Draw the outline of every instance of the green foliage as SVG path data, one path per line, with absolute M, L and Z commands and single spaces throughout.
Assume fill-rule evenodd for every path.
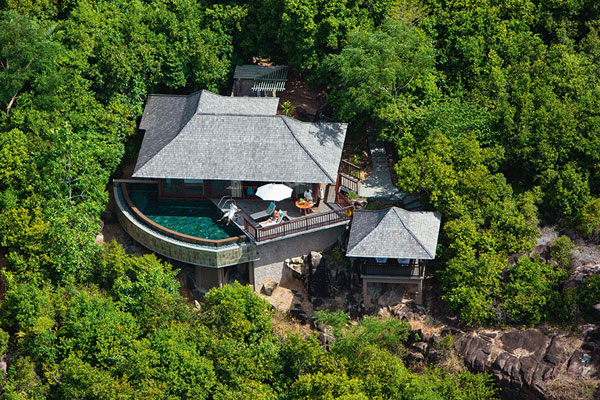
M 600 302 L 600 275 L 592 275 L 585 278 L 584 279 L 581 284 L 578 288 L 578 293 L 579 303 L 580 307 L 583 312 L 589 312 L 593 306 Z
M 331 326 L 338 331 L 347 326 L 350 321 L 350 318 L 348 314 L 340 310 L 339 311 L 331 312 L 324 310 L 315 311 L 313 315 L 315 322 L 319 323 L 325 326 Z
M 415 117 L 422 112 L 423 106 L 439 95 L 436 83 L 438 78 L 434 66 L 434 51 L 430 41 L 421 30 L 397 21 L 388 20 L 373 32 L 363 31 L 354 31 L 348 35 L 348 42 L 339 54 L 330 56 L 326 62 L 329 69 L 335 73 L 332 84 L 333 89 L 328 98 L 338 111 L 338 117 L 342 120 L 352 120 L 356 126 L 369 119 L 376 119 L 384 132 L 389 134 L 408 129 Z
M 325 374 L 321 372 L 313 374 L 306 374 L 301 376 L 290 388 L 290 398 L 330 399 L 339 400 L 366 400 L 370 398 L 361 392 L 361 381 L 357 378 L 350 378 L 344 374 L 336 373 Z
M 291 104 L 289 100 L 287 100 L 281 104 L 281 111 L 283 115 L 290 117 L 292 117 L 295 111 L 295 107 Z
M 445 399 L 461 399 L 465 400 L 472 399 L 492 399 L 496 398 L 496 391 L 492 385 L 493 377 L 491 374 L 473 374 L 466 372 L 460 372 L 456 374 L 448 374 L 441 370 L 431 369 L 426 372 L 429 378 L 428 382 L 441 397 Z
M 574 258 L 572 253 L 575 247 L 570 238 L 566 236 L 562 235 L 553 241 L 550 248 L 550 252 L 552 259 L 556 261 L 558 265 L 569 270 L 570 270 L 573 264 L 573 258 Z
M 61 50 L 59 44 L 52 40 L 52 35 L 56 25 L 40 26 L 36 21 L 11 11 L 0 10 L 0 58 L 2 62 L 0 66 L 0 102 L 4 111 L 8 114 L 15 105 L 17 98 L 22 91 L 28 87 L 33 87 L 39 93 L 47 92 L 49 81 L 56 72 L 56 62 L 57 56 Z
M 587 176 L 583 176 L 574 166 L 570 164 L 558 173 L 553 170 L 548 170 L 543 177 L 543 187 L 546 188 L 546 203 L 552 208 L 552 212 L 562 217 L 575 221 L 580 218 L 584 208 L 591 199 Z
M 66 399 L 87 399 L 100 398 L 123 399 L 133 398 L 134 393 L 131 387 L 125 382 L 119 382 L 113 378 L 109 372 L 100 368 L 96 368 L 85 362 L 75 356 L 70 356 L 63 361 L 59 366 L 60 385 L 55 385 L 52 395 L 57 398 Z
M 0 356 L 4 355 L 6 352 L 8 348 L 8 344 L 10 337 L 10 335 L 6 332 L 4 330 L 0 329 Z
M 555 269 L 552 265 L 544 263 L 538 258 L 521 257 L 515 265 L 509 268 L 509 282 L 505 286 L 505 295 L 503 307 L 513 322 L 534 326 L 550 318 L 553 311 L 550 306 L 553 293 L 558 289 L 558 285 L 568 278 L 568 272 L 563 269 Z
M 43 383 L 41 378 L 35 370 L 35 365 L 30 358 L 21 356 L 16 358 L 8 370 L 8 381 L 4 388 L 4 398 L 8 400 L 23 400 L 27 399 L 42 400 L 47 398 L 48 390 L 48 385 Z
M 162 263 L 153 255 L 146 255 L 142 257 L 138 257 L 127 255 L 121 246 L 114 241 L 103 246 L 102 257 L 96 269 L 99 283 L 104 287 L 108 289 L 114 300 L 120 302 L 125 311 L 140 313 L 144 308 L 144 303 L 152 297 L 160 296 L 161 294 L 172 295 L 176 293 L 178 288 L 178 282 L 174 279 L 178 271 L 172 269 L 171 265 Z
M 232 285 L 227 285 L 220 289 L 213 288 L 204 298 L 202 318 L 205 325 L 213 329 L 221 337 L 230 338 L 251 343 L 260 341 L 272 332 L 273 327 L 271 321 L 272 314 L 271 307 L 268 302 L 255 295 L 251 287 L 241 285 L 236 282 Z
M 395 318 L 381 318 L 365 316 L 359 325 L 355 325 L 349 326 L 340 339 L 336 341 L 335 347 L 350 357 L 352 353 L 361 348 L 369 349 L 369 345 L 376 345 L 389 351 L 394 354 L 403 355 L 404 351 L 403 345 L 407 343 L 411 337 L 410 330 L 410 326 L 407 322 L 399 320 Z
M 578 227 L 579 232 L 583 235 L 588 237 L 593 235 L 597 236 L 600 235 L 600 198 L 594 198 L 589 201 L 586 205 L 583 211 Z
M 500 290 L 501 271 L 507 266 L 507 254 L 530 250 L 537 232 L 529 216 L 522 213 L 509 185 L 501 174 L 492 172 L 502 158 L 502 151 L 497 148 L 482 148 L 471 133 L 452 140 L 439 133 L 429 135 L 415 153 L 408 154 L 397 164 L 398 184 L 406 192 L 419 193 L 435 209 L 442 213 L 445 220 L 442 239 L 445 245 L 439 257 L 440 261 L 445 263 L 445 268 L 439 271 L 440 280 L 445 291 L 444 299 L 451 310 L 460 312 L 462 321 L 469 324 L 480 324 L 492 322 L 496 317 L 494 310 L 497 296 Z

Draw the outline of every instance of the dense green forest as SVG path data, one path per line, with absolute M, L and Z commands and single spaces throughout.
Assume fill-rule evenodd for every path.
M 467 324 L 576 324 L 600 297 L 600 278 L 587 278 L 579 288 L 563 288 L 570 271 L 571 241 L 564 235 L 552 245 L 554 263 L 524 256 L 511 266 L 507 257 L 533 249 L 539 224 L 553 224 L 590 240 L 599 240 L 600 225 L 600 3 L 590 0 L 482 0 L 478 1 L 408 0 L 128 0 L 0 1 L 0 253 L 5 294 L 0 305 L 0 353 L 9 364 L 0 391 L 6 399 L 179 398 L 281 398 L 374 399 L 491 398 L 494 394 L 488 376 L 429 369 L 416 376 L 403 365 L 403 344 L 411 339 L 405 323 L 366 317 L 359 325 L 340 324 L 332 350 L 324 351 L 316 339 L 274 334 L 269 306 L 247 288 L 235 286 L 211 292 L 200 310 L 194 310 L 180 297 L 172 268 L 153 257 L 132 258 L 115 243 L 101 247 L 94 242 L 108 198 L 106 186 L 132 148 L 132 139 L 148 93 L 188 93 L 203 88 L 227 93 L 234 66 L 257 56 L 288 64 L 313 86 L 323 89 L 339 120 L 349 122 L 352 134 L 360 135 L 367 124 L 374 123 L 382 138 L 396 145 L 398 188 L 419 197 L 426 208 L 443 213 L 443 225 L 435 271 L 448 310 Z

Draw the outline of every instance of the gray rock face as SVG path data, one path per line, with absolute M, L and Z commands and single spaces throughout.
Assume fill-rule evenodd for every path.
M 549 392 L 549 382 L 558 379 L 572 380 L 576 379 L 597 377 L 600 372 L 600 339 L 600 326 L 590 326 L 579 339 L 569 338 L 564 334 L 550 334 L 538 329 L 469 332 L 461 336 L 456 343 L 456 350 L 464 359 L 467 365 L 477 371 L 491 371 L 503 389 L 503 397 L 509 399 L 531 398 L 536 399 L 551 399 Z
M 264 282 L 261 290 L 265 295 L 270 296 L 279 283 L 273 279 L 269 278 Z

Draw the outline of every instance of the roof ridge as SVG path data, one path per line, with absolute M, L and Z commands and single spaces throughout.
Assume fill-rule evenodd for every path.
M 397 210 L 399 208 L 395 207 L 391 207 L 400 220 L 400 221 L 403 226 L 415 240 L 422 248 L 432 259 L 436 257 L 430 253 L 430 252 L 411 230 L 404 222 L 401 215 L 399 214 Z M 404 210 L 410 213 L 413 211 Z
M 197 113 L 200 103 L 200 99 L 205 89 L 202 89 L 187 95 L 161 95 L 163 94 L 153 95 L 152 94 L 149 96 L 180 96 L 189 97 L 194 95 L 199 92 L 197 103 L 195 107 L 194 106 L 195 111 L 190 116 L 186 123 L 179 127 L 177 133 L 173 136 L 169 142 L 165 144 L 162 148 L 151 157 L 150 157 L 141 165 L 137 169 L 137 162 L 133 172 L 134 174 L 148 164 L 152 160 L 177 138 L 181 132 L 190 122 Z M 138 154 L 139 157 L 139 151 Z
M 330 179 L 333 184 L 337 181 L 332 177 L 329 174 L 323 167 L 308 150 L 295 134 L 293 130 L 288 123 L 287 118 L 290 118 L 288 117 L 279 115 L 292 135 L 293 138 L 297 141 L 300 146 L 326 176 Z M 297 121 L 300 122 L 305 123 L 302 121 Z
M 188 94 L 179 94 L 159 93 L 153 93 L 148 95 L 148 97 L 156 96 L 165 97 L 189 97 L 194 95 L 199 92 L 201 92 L 204 90 L 199 90 Z
M 280 115 L 266 114 L 244 114 L 222 113 L 217 113 L 203 112 L 199 112 L 195 114 L 197 115 L 201 115 L 218 116 L 239 117 L 280 117 Z
M 370 236 L 376 230 L 374 229 L 370 229 L 368 233 L 359 240 L 357 242 L 353 248 L 352 249 L 348 248 L 346 251 L 346 254 L 355 248 L 362 242 Z M 379 218 L 380 214 L 377 210 L 376 210 L 357 210 L 357 211 L 373 213 L 377 214 Z M 382 216 L 381 216 L 375 225 L 376 226 L 378 226 L 385 216 L 386 215 Z M 354 217 L 353 220 L 354 222 Z
M 185 124 L 178 129 L 177 134 L 174 135 L 169 142 L 164 145 L 158 152 L 151 157 L 142 165 L 133 172 L 135 173 L 147 165 L 150 161 L 155 159 L 157 155 L 158 155 L 164 151 L 174 142 L 176 138 L 178 138 L 180 134 L 190 123 L 194 118 L 194 117 L 198 113 L 194 112 L 190 117 Z M 195 107 L 196 111 L 200 104 L 200 100 L 203 90 L 199 90 L 200 94 L 198 97 L 198 102 Z M 193 92 L 196 93 L 198 92 Z

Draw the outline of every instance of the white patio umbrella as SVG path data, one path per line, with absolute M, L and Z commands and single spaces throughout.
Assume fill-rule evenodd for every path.
M 283 184 L 279 184 L 271 183 L 259 187 L 256 192 L 256 196 L 257 196 L 264 200 L 269 201 L 280 201 L 291 197 L 293 189 Z

